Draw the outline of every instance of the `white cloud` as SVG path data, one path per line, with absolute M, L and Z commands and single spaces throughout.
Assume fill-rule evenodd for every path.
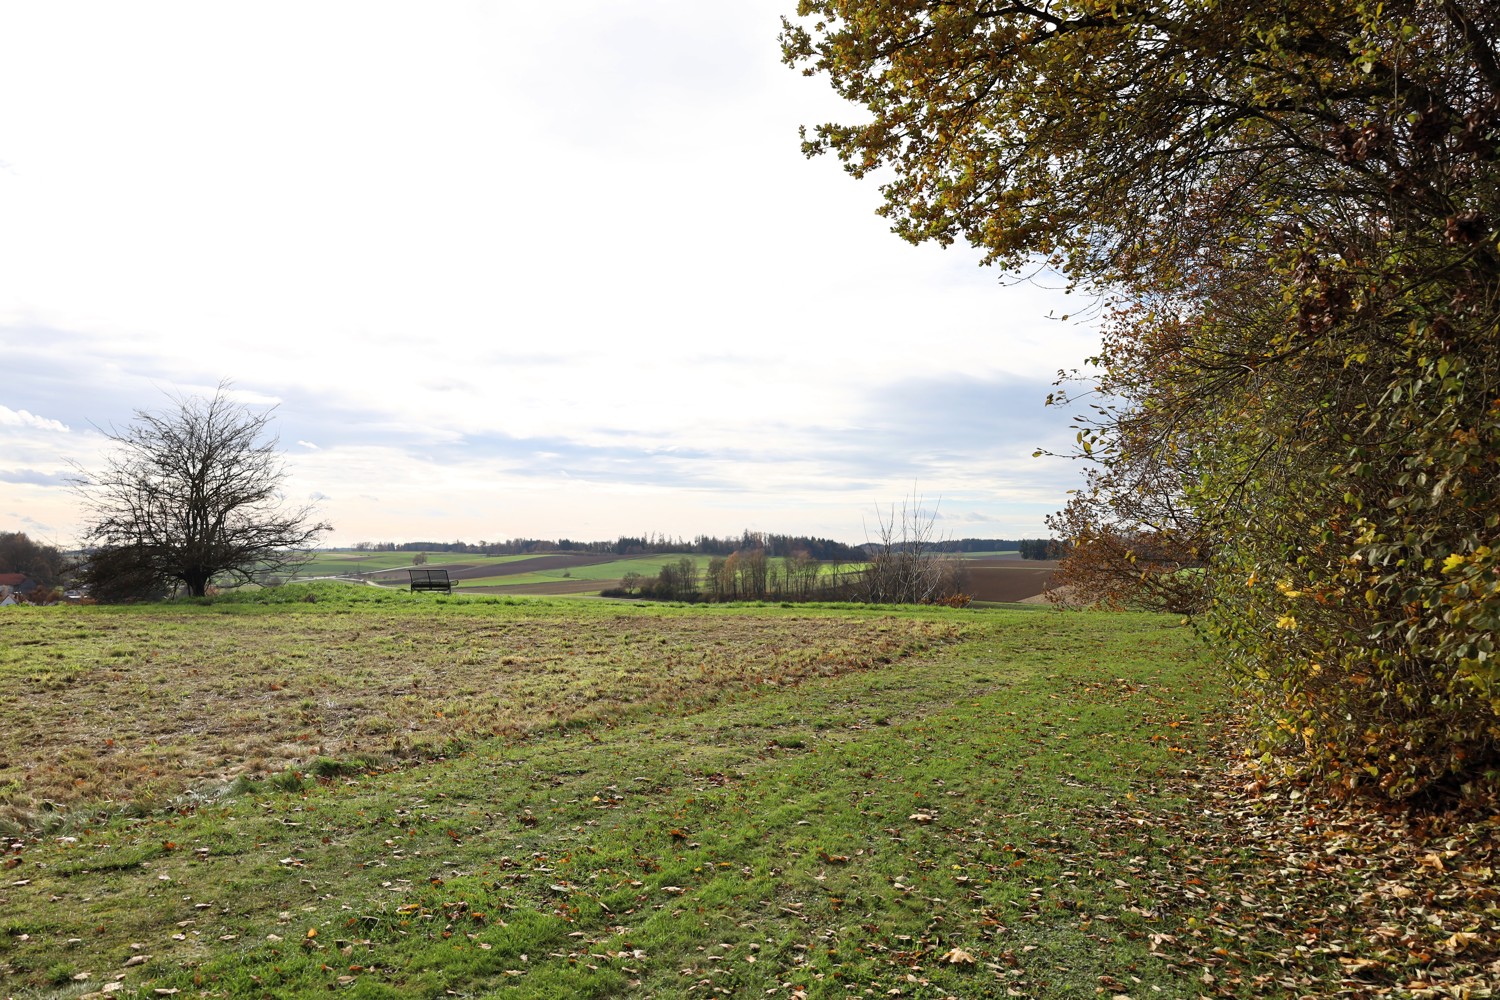
M 59 421 L 35 415 L 24 409 L 14 410 L 0 404 L 0 426 L 11 427 L 23 427 L 32 429 L 64 433 L 69 433 L 69 427 Z

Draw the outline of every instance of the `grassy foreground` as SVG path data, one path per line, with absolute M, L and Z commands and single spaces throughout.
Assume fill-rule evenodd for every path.
M 1371 995 L 1464 980 L 1475 997 L 1493 954 L 1494 883 L 1458 838 L 1429 858 L 1351 819 L 1274 792 L 1247 801 L 1219 779 L 1226 687 L 1174 618 L 998 611 L 633 607 L 488 603 L 376 594 L 353 601 L 324 586 L 315 602 L 104 609 L 28 609 L 0 620 L 0 764 L 12 827 L 0 880 L 0 992 L 20 996 L 416 997 L 461 996 L 1073 997 Z

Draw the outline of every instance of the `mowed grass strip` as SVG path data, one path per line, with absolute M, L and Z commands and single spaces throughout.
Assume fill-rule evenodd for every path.
M 444 753 L 496 735 L 512 738 L 546 728 L 612 722 L 641 713 L 691 711 L 719 700 L 899 659 L 957 638 L 953 624 L 884 615 L 681 615 L 663 609 L 608 606 L 578 612 L 542 603 L 517 606 L 390 594 L 371 599 L 360 589 L 325 585 L 283 590 L 323 600 L 265 605 L 246 603 L 118 608 L 19 608 L 0 618 L 0 803 L 13 814 L 103 805 L 151 808 L 185 792 L 297 766 L 317 757 L 392 757 Z
M 947 610 L 899 614 L 663 611 L 649 618 L 498 607 L 489 624 L 566 624 L 579 651 L 617 644 L 626 624 L 634 637 L 743 645 L 760 636 L 820 635 L 820 622 L 847 637 L 963 635 L 864 670 L 803 671 L 802 680 L 743 699 L 743 674 L 726 691 L 580 729 L 532 727 L 524 737 L 476 742 L 453 757 L 377 774 L 281 775 L 230 798 L 131 820 L 105 819 L 23 839 L 0 889 L 0 963 L 21 996 L 73 995 L 121 976 L 130 995 L 315 996 L 335 990 L 359 997 L 468 996 L 997 996 L 1198 995 L 1212 938 L 1192 942 L 1188 929 L 1213 911 L 1208 893 L 1233 886 L 1232 857 L 1209 863 L 1189 841 L 1191 770 L 1208 747 L 1224 692 L 1171 619 Z M 340 627 L 371 637 L 389 634 L 385 608 L 354 608 Z M 416 632 L 475 619 L 434 606 L 399 622 Z M 123 616 L 153 634 L 189 627 L 174 614 L 153 609 Z M 306 614 L 281 608 L 258 637 L 306 634 Z

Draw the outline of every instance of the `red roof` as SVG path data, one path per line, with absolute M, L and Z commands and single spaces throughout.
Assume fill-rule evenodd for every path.
M 26 583 L 29 579 L 25 574 L 17 573 L 0 573 L 0 586 L 18 587 Z

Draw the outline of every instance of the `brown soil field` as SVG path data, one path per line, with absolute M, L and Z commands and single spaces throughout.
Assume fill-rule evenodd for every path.
M 1058 563 L 1052 560 L 1023 560 L 1012 558 L 965 560 L 968 581 L 965 589 L 976 601 L 1017 603 L 1042 594 Z

